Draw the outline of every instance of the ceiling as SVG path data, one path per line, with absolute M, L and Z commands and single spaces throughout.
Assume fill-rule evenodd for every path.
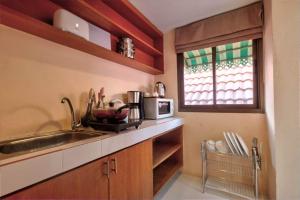
M 136 7 L 154 24 L 163 32 L 166 32 L 174 28 L 202 19 L 221 13 L 244 6 L 259 0 L 128 0 Z

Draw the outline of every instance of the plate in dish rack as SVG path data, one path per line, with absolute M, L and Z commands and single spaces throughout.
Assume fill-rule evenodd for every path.
M 233 132 L 229 132 L 230 138 L 236 150 L 238 151 L 239 155 L 244 156 L 245 156 L 245 154 L 242 149 L 237 140 L 237 138 Z
M 232 154 L 236 155 L 237 153 L 233 145 L 230 140 L 228 134 L 227 136 L 227 132 L 223 132 L 224 137 L 228 146 L 229 146 L 229 148 L 232 153 Z
M 244 152 L 248 157 L 249 155 L 249 150 L 242 137 L 240 136 L 236 133 L 235 135 L 236 135 L 238 141 Z

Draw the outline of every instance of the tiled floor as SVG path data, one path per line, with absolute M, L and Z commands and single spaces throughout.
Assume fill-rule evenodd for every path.
M 233 198 L 222 193 L 220 195 L 213 191 L 207 191 L 204 193 L 201 192 L 201 182 L 200 178 L 182 174 L 179 174 L 169 181 L 168 184 L 164 186 L 160 192 L 156 195 L 155 200 L 224 200 L 235 199 Z

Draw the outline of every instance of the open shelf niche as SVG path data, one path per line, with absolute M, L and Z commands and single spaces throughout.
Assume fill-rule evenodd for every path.
M 164 69 L 163 56 L 163 34 L 141 14 L 130 2 L 123 0 L 118 1 L 74 0 L 70 1 L 60 0 L 45 0 L 41 1 L 29 0 L 0 0 L 0 23 L 5 25 L 37 36 L 90 54 L 102 58 L 154 75 L 162 74 Z M 95 25 L 105 30 L 111 34 L 111 50 L 106 49 L 71 33 L 65 32 L 52 26 L 54 12 L 61 8 L 65 9 L 82 18 L 90 23 Z M 119 37 L 131 37 L 135 46 L 135 59 L 126 58 L 116 52 L 116 44 Z
M 173 130 L 158 136 L 153 139 L 153 189 L 154 195 L 159 191 L 166 182 L 182 168 L 183 164 L 183 155 L 182 130 L 182 126 Z

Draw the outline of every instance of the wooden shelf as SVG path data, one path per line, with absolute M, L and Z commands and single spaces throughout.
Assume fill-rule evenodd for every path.
M 32 34 L 51 41 L 67 46 L 71 48 L 79 50 L 95 56 L 109 60 L 144 72 L 156 75 L 162 73 L 162 71 L 156 68 L 147 65 L 135 60 L 124 57 L 117 53 L 106 49 L 102 47 L 88 41 L 80 37 L 75 35 L 58 29 L 48 24 L 14 10 L 0 4 L 0 23 L 13 28 Z M 76 1 L 65 1 L 68 2 L 78 2 Z
M 171 160 L 167 160 L 164 162 L 155 169 L 154 172 L 153 177 L 154 175 L 153 182 L 154 186 L 153 189 L 154 195 L 158 192 L 165 183 L 182 167 L 182 164 L 177 162 L 178 161 Z
M 164 54 L 159 50 L 154 47 L 154 43 L 153 39 L 136 27 L 130 22 L 102 1 L 97 0 L 79 0 L 75 1 L 75 0 L 70 1 L 62 0 L 51 0 L 62 7 L 70 11 L 76 15 L 94 24 L 119 37 L 127 36 L 133 39 L 133 41 L 137 48 L 146 52 L 154 56 L 160 56 Z
M 181 148 L 181 145 L 179 144 L 172 144 L 156 143 L 158 144 L 154 144 L 153 161 L 153 168 L 155 168 L 160 165 L 160 164 L 171 156 Z
M 136 26 L 144 32 L 154 38 L 159 38 L 163 37 L 163 36 L 162 32 L 147 19 L 144 15 L 127 0 L 103 0 L 106 4 L 119 13 L 124 17 L 130 21 Z
M 183 165 L 183 153 L 182 126 L 177 128 L 160 135 L 152 139 L 153 145 L 153 188 L 154 196 L 161 188 Z

